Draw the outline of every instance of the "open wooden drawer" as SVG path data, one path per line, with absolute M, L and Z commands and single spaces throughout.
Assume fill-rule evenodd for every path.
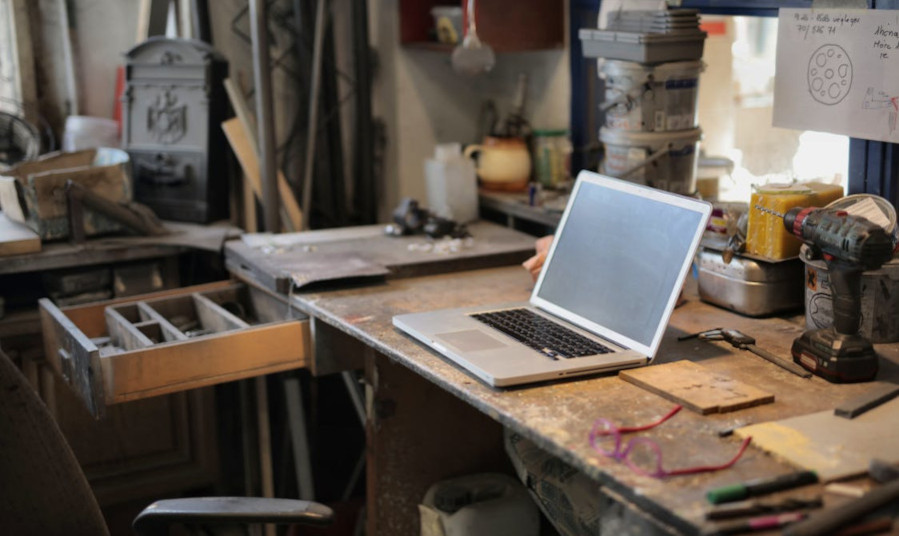
M 283 307 L 260 301 L 268 298 L 253 292 L 244 284 L 226 281 L 61 309 L 48 299 L 40 300 L 41 319 L 47 360 L 84 401 L 91 414 L 100 418 L 108 405 L 307 366 L 310 359 L 310 334 L 307 320 L 286 320 Z

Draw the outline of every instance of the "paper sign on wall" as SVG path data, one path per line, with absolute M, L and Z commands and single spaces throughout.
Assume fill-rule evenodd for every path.
M 899 27 L 899 10 L 780 9 L 779 15 L 774 98 L 774 126 L 795 129 L 823 131 L 880 141 L 899 142 Z

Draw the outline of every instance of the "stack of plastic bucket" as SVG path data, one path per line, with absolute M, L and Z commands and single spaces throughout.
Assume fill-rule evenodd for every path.
M 683 194 L 693 194 L 696 187 L 696 170 L 701 132 L 697 124 L 698 78 L 702 68 L 702 61 L 671 62 L 654 65 L 617 60 L 603 60 L 599 73 L 606 83 L 605 101 L 606 115 L 605 126 L 600 129 L 599 138 L 606 148 L 602 171 L 608 175 L 646 184 L 661 189 Z
M 702 44 L 707 34 L 700 31 L 698 13 L 693 10 L 629 12 L 603 30 L 580 30 L 585 56 L 598 58 L 598 73 L 605 83 L 605 94 L 602 108 L 605 112 L 605 121 L 598 136 L 605 148 L 605 156 L 599 170 L 605 174 L 649 185 L 660 189 L 688 195 L 695 193 L 699 142 L 702 136 L 697 120 L 699 76 L 703 69 Z

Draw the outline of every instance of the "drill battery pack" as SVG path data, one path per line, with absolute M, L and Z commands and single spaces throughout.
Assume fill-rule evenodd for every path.
M 879 368 L 878 357 L 870 342 L 863 338 L 841 336 L 831 328 L 805 332 L 792 343 L 791 352 L 794 362 L 813 373 L 833 383 L 854 383 L 874 380 Z

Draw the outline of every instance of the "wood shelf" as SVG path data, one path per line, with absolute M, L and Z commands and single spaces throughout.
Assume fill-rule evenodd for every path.
M 554 0 L 478 0 L 476 4 L 478 25 L 478 35 L 498 53 L 564 48 L 564 4 Z M 433 19 L 429 11 L 436 6 L 465 6 L 466 0 L 453 2 L 445 0 L 399 0 L 400 42 L 403 47 L 447 52 L 452 50 L 454 46 L 430 41 Z

